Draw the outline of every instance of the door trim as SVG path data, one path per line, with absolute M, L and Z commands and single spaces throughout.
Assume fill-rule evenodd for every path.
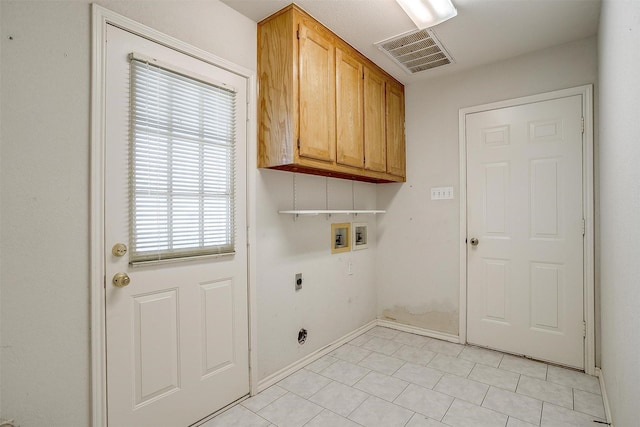
M 595 307 L 594 260 L 594 172 L 593 129 L 593 85 L 589 84 L 572 88 L 459 109 L 459 116 L 460 214 L 460 282 L 459 317 L 459 335 L 460 343 L 465 344 L 467 340 L 467 218 L 467 193 L 466 184 L 467 176 L 466 115 L 475 113 L 579 95 L 582 95 L 582 109 L 584 120 L 583 147 L 583 216 L 585 220 L 585 234 L 583 244 L 584 268 L 584 294 L 583 309 L 586 328 L 584 344 L 584 359 L 585 373 L 595 376 Z
M 255 72 L 188 44 L 98 5 L 92 3 L 91 103 L 91 150 L 90 241 L 91 349 L 91 426 L 98 427 L 107 426 L 105 288 L 104 214 L 105 152 L 106 101 L 105 74 L 106 57 L 105 40 L 107 25 L 112 25 L 245 78 L 247 86 L 247 172 L 247 225 L 248 263 L 247 267 L 249 328 L 249 374 L 250 394 L 255 395 L 257 388 L 257 331 L 255 247 L 256 235 L 255 182 L 257 165 L 256 140 L 256 77 Z

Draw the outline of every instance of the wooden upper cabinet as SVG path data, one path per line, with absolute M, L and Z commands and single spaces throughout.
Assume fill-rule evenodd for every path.
M 362 168 L 364 163 L 363 124 L 364 117 L 363 108 L 363 65 L 361 61 L 342 49 L 336 48 L 336 101 L 337 159 L 339 164 Z
M 404 120 L 405 116 L 404 107 L 404 90 L 403 86 L 391 81 L 387 81 L 386 88 L 386 144 L 387 166 L 387 173 L 401 177 L 405 177 L 406 159 L 405 147 Z
M 396 95 L 403 96 L 403 86 L 297 6 L 292 4 L 262 21 L 258 25 L 258 167 L 284 170 L 372 182 L 404 182 L 404 159 L 397 159 L 404 151 L 404 98 L 389 96 L 389 87 L 393 84 Z M 395 138 L 389 146 L 389 136 Z M 393 105 L 389 104 L 388 99 L 393 99 Z
M 385 77 L 374 69 L 367 66 L 364 69 L 364 139 L 365 169 L 375 171 L 386 172 L 386 94 Z
M 297 82 L 293 72 L 297 72 L 297 44 L 296 29 L 293 28 L 293 21 L 283 15 L 264 21 L 258 31 L 258 77 L 258 109 L 257 113 L 258 121 L 258 168 L 272 167 L 290 164 L 294 162 L 294 150 L 297 146 L 298 131 Z
M 335 47 L 333 39 L 329 33 L 321 29 L 308 27 L 305 23 L 300 23 L 298 32 L 299 40 L 299 132 L 299 156 L 326 161 L 335 161 L 335 129 L 336 112 L 335 89 L 336 85 L 335 62 Z

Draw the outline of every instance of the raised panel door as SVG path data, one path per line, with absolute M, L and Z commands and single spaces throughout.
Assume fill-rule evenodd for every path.
M 336 48 L 336 101 L 337 163 L 344 165 L 362 168 L 364 163 L 363 130 L 363 66 L 361 61 L 339 48 Z
M 364 145 L 365 169 L 382 172 L 386 172 L 386 132 L 385 112 L 386 104 L 385 100 L 386 94 L 386 89 L 385 80 L 383 76 L 369 67 L 364 67 Z
M 405 177 L 405 149 L 404 118 L 405 114 L 404 107 L 404 92 L 403 87 L 394 82 L 388 81 L 386 87 L 386 141 L 387 173 L 398 176 Z
M 246 79 L 235 74 L 110 25 L 107 29 L 106 74 L 105 211 L 105 305 L 107 401 L 109 426 L 188 426 L 249 393 L 249 374 L 246 219 Z M 129 215 L 131 179 L 129 88 L 131 73 L 127 55 L 132 52 L 140 52 L 161 62 L 237 89 L 235 101 L 235 198 L 234 221 L 236 228 L 234 254 L 217 258 L 194 258 L 180 262 L 153 262 L 133 267 L 129 261 L 130 252 L 120 256 L 112 255 L 112 246 L 117 243 L 128 243 L 131 229 Z M 169 177 L 168 166 L 157 168 L 156 194 L 171 191 L 160 184 L 163 174 Z M 111 279 L 118 273 L 126 273 L 131 279 L 127 287 L 115 287 Z M 149 211 L 149 217 L 163 222 L 163 206 L 160 202 Z M 173 223 L 191 227 L 200 219 L 184 216 Z M 152 146 L 160 152 L 169 139 L 158 136 Z M 192 162 L 204 162 L 204 154 L 194 155 L 182 156 Z M 157 105 L 148 100 L 149 111 Z
M 335 51 L 334 42 L 329 33 L 305 25 L 301 23 L 299 27 L 299 142 L 299 156 L 331 162 L 335 160 L 335 111 Z
M 469 114 L 465 118 L 467 149 L 467 220 L 469 237 L 478 239 L 478 244 L 468 247 L 467 312 L 467 338 L 470 343 L 582 369 L 584 365 L 583 340 L 583 250 L 582 151 L 583 137 L 581 128 L 582 97 L 576 96 Z

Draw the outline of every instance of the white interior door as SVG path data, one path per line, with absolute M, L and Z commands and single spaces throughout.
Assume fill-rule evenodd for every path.
M 237 75 L 109 25 L 107 32 L 106 85 L 106 152 L 105 175 L 106 309 L 108 420 L 109 426 L 188 426 L 237 399 L 249 393 L 246 227 L 246 80 Z M 183 258 L 178 262 L 162 262 L 132 265 L 129 251 L 123 256 L 112 255 L 112 247 L 119 242 L 130 246 L 132 223 L 130 212 L 131 199 L 132 127 L 130 120 L 130 89 L 132 82 L 129 54 L 135 52 L 195 75 L 199 81 L 214 81 L 235 90 L 235 209 L 231 211 L 235 224 L 235 255 Z M 128 274 L 131 283 L 124 287 L 113 286 L 112 279 L 118 273 Z M 193 220 L 182 217 L 172 223 L 174 236 L 180 227 L 190 227 Z M 159 171 L 166 177 L 182 168 L 183 164 L 167 162 L 168 171 Z M 178 203 L 174 194 L 173 208 L 176 219 L 180 209 L 191 210 L 187 203 Z M 204 161 L 196 155 L 187 153 L 181 161 Z M 211 171 L 205 165 L 200 172 L 204 175 Z
M 470 114 L 466 115 L 467 161 L 467 224 L 468 230 L 467 261 L 467 338 L 470 343 L 578 368 L 584 368 L 583 277 L 583 244 L 582 95 L 568 97 Z

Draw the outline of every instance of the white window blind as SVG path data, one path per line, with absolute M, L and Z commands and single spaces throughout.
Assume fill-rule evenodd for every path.
M 234 91 L 222 85 L 217 85 L 159 65 L 131 53 L 131 140 L 130 183 L 130 263 L 136 263 L 217 254 L 234 253 L 234 159 L 236 103 Z

